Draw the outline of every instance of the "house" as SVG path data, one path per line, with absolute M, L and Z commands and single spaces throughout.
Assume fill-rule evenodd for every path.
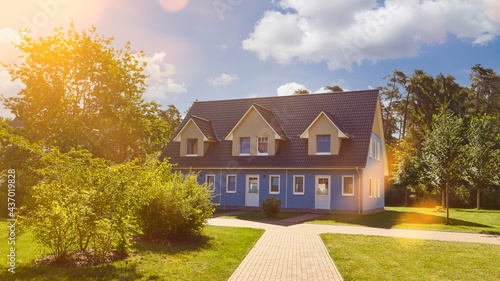
M 195 102 L 159 158 L 176 164 L 175 169 L 188 173 L 190 169 L 199 173 L 198 178 L 199 183 L 208 182 L 216 196 L 213 201 L 227 207 L 259 207 L 262 200 L 271 195 L 283 200 L 282 208 L 293 210 L 300 209 L 325 209 L 334 212 L 361 214 L 384 210 L 384 178 L 388 172 L 380 102 L 378 90 L 316 94 Z

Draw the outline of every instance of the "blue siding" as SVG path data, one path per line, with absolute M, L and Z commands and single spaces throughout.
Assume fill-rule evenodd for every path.
M 226 206 L 245 206 L 245 197 L 246 179 L 248 175 L 259 175 L 259 203 L 268 196 L 276 196 L 277 199 L 283 200 L 282 208 L 315 209 L 315 194 L 316 176 L 321 175 L 330 176 L 330 195 L 331 197 L 330 210 L 343 210 L 356 211 L 358 207 L 358 177 L 355 169 L 340 170 L 326 169 L 311 170 L 281 169 L 275 170 L 240 170 L 236 171 L 216 170 L 201 170 L 197 180 L 201 184 L 205 182 L 207 173 L 215 175 L 214 202 Z M 354 176 L 354 196 L 342 196 L 342 176 Z M 293 194 L 293 180 L 294 176 L 304 176 L 304 195 L 299 195 Z M 270 194 L 270 175 L 276 175 L 280 177 L 280 189 L 279 194 Z M 227 179 L 227 174 L 236 176 L 236 193 L 229 193 L 226 191 Z

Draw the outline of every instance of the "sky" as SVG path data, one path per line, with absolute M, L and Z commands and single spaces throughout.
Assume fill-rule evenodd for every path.
M 77 0 L 32 0 L 14 1 L 0 0 L 0 62 L 9 64 L 20 60 L 12 42 L 19 42 L 18 31 L 26 27 L 34 38 L 50 35 L 58 26 L 68 27 L 71 21 L 81 30 L 95 26 L 99 34 L 115 38 L 113 45 L 121 49 L 129 40 L 133 50 L 146 52 L 148 86 L 144 99 L 157 102 L 165 108 L 172 103 L 183 113 L 197 100 L 203 101 L 293 94 L 295 90 L 303 88 L 313 93 L 324 92 L 323 87 L 337 85 L 346 90 L 365 90 L 383 86 L 387 83 L 383 78 L 396 69 L 411 75 L 415 69 L 421 69 L 432 76 L 441 73 L 454 76 L 460 85 L 469 86 L 470 68 L 477 64 L 500 72 L 500 0 L 259 0 Z M 15 96 L 23 86 L 19 81 L 12 81 L 6 70 L 0 66 L 0 93 L 8 97 Z M 0 115 L 13 118 L 12 114 L 2 107 Z

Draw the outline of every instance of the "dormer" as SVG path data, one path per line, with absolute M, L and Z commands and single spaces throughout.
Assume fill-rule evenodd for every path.
M 271 156 L 275 154 L 280 142 L 286 140 L 287 138 L 277 119 L 272 111 L 258 104 L 253 103 L 232 129 L 225 139 L 226 140 L 232 141 L 232 156 Z
M 299 138 L 308 139 L 308 155 L 338 155 L 342 139 L 349 139 L 351 137 L 335 117 L 335 116 L 325 111 L 321 111 L 300 136 Z
M 210 144 L 217 142 L 217 137 L 213 128 L 211 121 L 193 115 L 185 124 L 173 140 L 175 142 L 180 142 L 180 156 L 203 156 L 207 150 Z

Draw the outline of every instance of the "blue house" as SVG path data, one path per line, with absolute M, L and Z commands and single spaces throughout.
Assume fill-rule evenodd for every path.
M 227 207 L 258 207 L 267 196 L 275 196 L 283 201 L 282 208 L 293 210 L 304 209 L 325 209 L 333 212 L 362 214 L 384 210 L 384 178 L 388 173 L 381 109 L 378 90 L 329 93 L 198 102 L 193 104 L 171 141 L 160 157 L 176 164 L 175 168 L 187 173 L 190 169 L 199 173 L 198 182 L 208 182 L 216 196 L 213 201 Z

